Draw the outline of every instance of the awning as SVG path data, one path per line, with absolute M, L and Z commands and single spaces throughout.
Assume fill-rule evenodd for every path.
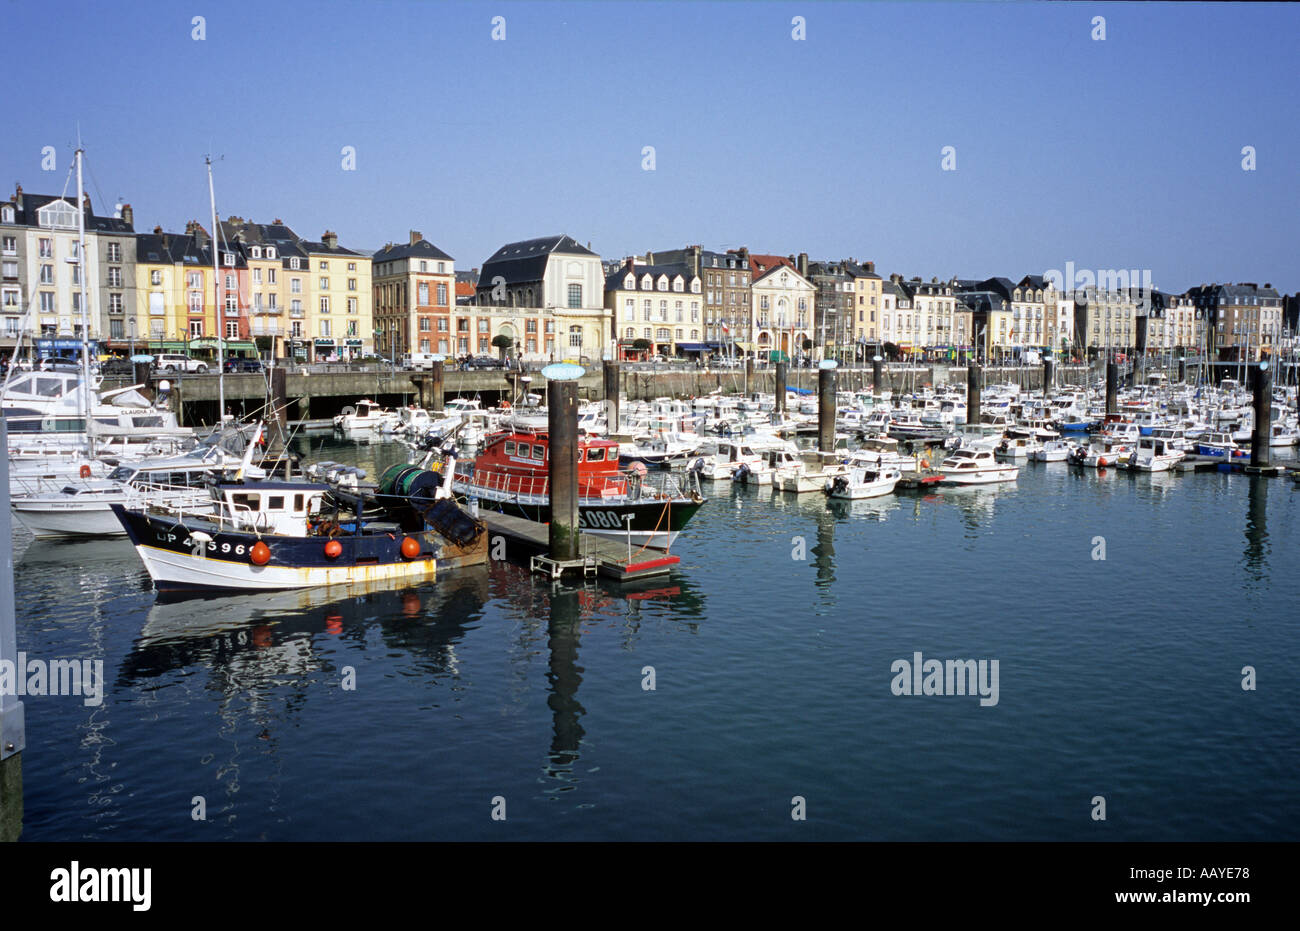
M 751 343 L 737 341 L 734 343 L 735 347 L 743 351 L 755 351 L 756 347 Z
M 177 352 L 182 353 L 187 350 L 188 344 L 182 340 L 165 340 L 149 339 L 147 342 L 147 347 L 152 350 L 156 350 L 160 352 Z M 137 343 L 144 344 L 146 341 L 138 339 Z
M 708 348 L 709 344 L 700 342 L 676 342 L 674 346 L 678 349 L 689 352 L 703 352 Z
M 224 345 L 227 351 L 241 351 L 256 352 L 257 348 L 254 342 L 246 340 L 227 340 Z

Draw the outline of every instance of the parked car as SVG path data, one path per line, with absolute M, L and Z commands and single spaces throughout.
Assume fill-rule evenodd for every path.
M 474 356 L 466 360 L 465 367 L 469 369 L 494 369 L 505 368 L 506 364 L 500 359 L 496 357 L 484 355 Z
M 79 373 L 82 368 L 80 360 L 58 357 L 48 357 L 41 360 L 37 369 L 41 371 L 54 372 Z M 91 371 L 97 370 L 98 362 L 91 361 Z
M 207 373 L 209 369 L 206 362 L 181 354 L 157 354 L 154 359 L 154 366 L 156 370 L 164 372 L 183 372 L 203 374 Z
M 114 357 L 104 361 L 101 365 L 101 373 L 105 375 L 134 375 L 134 365 L 127 357 Z
M 244 357 L 231 357 L 225 361 L 225 372 L 229 373 L 248 372 L 259 373 L 263 371 L 263 365 L 260 359 Z

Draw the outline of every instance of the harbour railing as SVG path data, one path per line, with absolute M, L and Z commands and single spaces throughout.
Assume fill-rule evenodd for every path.
M 701 495 L 698 475 L 688 472 L 679 474 L 667 471 L 644 471 L 632 470 L 596 476 L 578 476 L 578 495 L 583 499 L 665 500 Z M 549 476 L 545 474 L 525 474 L 473 468 L 473 464 L 457 465 L 455 479 L 467 487 L 467 492 L 484 491 L 503 496 L 524 498 L 531 497 L 543 498 L 549 495 Z

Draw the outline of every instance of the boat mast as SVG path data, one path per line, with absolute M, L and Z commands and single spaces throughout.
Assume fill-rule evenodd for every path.
M 80 288 L 82 367 L 83 390 L 79 394 L 79 406 L 84 406 L 84 414 L 89 456 L 93 458 L 95 453 L 93 425 L 91 412 L 90 395 L 92 389 L 89 356 L 89 327 L 87 281 L 85 257 L 86 249 L 83 173 L 83 161 L 84 153 L 79 138 L 76 154 L 78 234 L 78 268 Z
M 206 160 L 212 221 L 212 234 L 211 243 L 214 279 L 214 290 L 216 303 L 217 337 L 217 366 L 219 399 L 218 420 L 218 431 L 224 430 L 225 405 L 224 398 L 224 360 L 223 343 L 225 330 L 222 301 L 222 290 L 218 262 L 217 236 L 218 232 L 211 161 L 211 157 L 207 155 Z

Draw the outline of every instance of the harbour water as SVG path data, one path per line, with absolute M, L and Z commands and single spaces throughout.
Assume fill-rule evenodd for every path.
M 669 579 L 632 589 L 550 585 L 510 562 L 445 574 L 434 584 L 354 595 L 323 592 L 160 601 L 126 542 L 37 543 L 16 533 L 15 576 L 19 645 L 32 658 L 102 659 L 106 683 L 102 705 L 74 697 L 27 697 L 24 840 L 1300 840 L 1300 708 L 1290 676 L 1300 665 L 1300 538 L 1293 482 L 1222 474 L 1137 474 L 1029 464 L 1015 485 L 895 496 L 839 505 L 720 482 L 675 549 L 683 564 Z M 997 704 L 973 695 L 894 695 L 893 663 L 922 657 L 998 661 Z M 398 444 L 354 446 L 316 437 L 305 456 L 363 464 L 374 475 L 406 453 Z M 1257 688 L 1242 689 L 1245 666 L 1256 669 Z M 1105 798 L 1106 820 L 1095 820 L 1095 796 Z

